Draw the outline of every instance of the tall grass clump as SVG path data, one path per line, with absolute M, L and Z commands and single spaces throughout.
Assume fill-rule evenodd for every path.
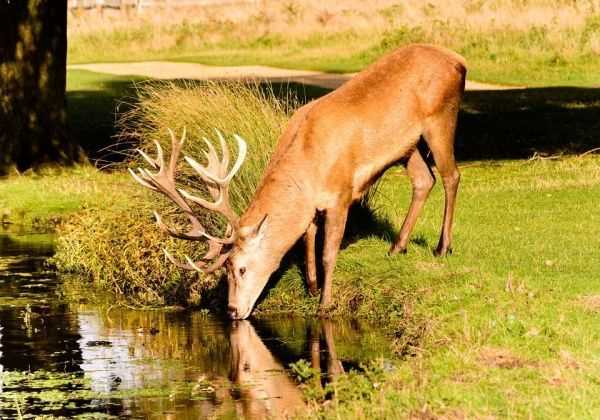
M 210 139 L 218 149 L 215 130 L 221 131 L 227 140 L 233 159 L 237 152 L 233 135 L 238 133 L 246 142 L 249 150 L 244 164 L 232 183 L 230 191 L 232 203 L 239 213 L 247 206 L 265 168 L 277 139 L 294 108 L 295 100 L 292 96 L 280 101 L 268 85 L 251 84 L 247 85 L 237 82 L 150 82 L 139 86 L 137 104 L 129 111 L 120 116 L 118 124 L 121 128 L 120 140 L 130 142 L 150 154 L 155 153 L 154 141 L 159 142 L 164 150 L 170 150 L 169 128 L 180 135 L 186 128 L 187 138 L 182 153 L 201 161 L 207 146 L 202 138 Z M 202 186 L 194 182 L 194 172 L 186 165 L 180 165 L 182 180 L 192 188 L 202 190 Z M 131 158 L 139 164 L 145 164 L 138 154 Z
M 170 223 L 183 231 L 187 228 L 185 217 L 169 202 L 160 195 L 146 191 L 131 180 L 124 177 L 101 205 L 93 205 L 62 226 L 57 254 L 55 260 L 61 270 L 85 273 L 97 284 L 144 305 L 187 304 L 215 305 L 210 298 L 217 289 L 218 279 L 182 272 L 164 259 L 162 249 L 167 248 L 178 257 L 185 255 L 200 257 L 204 250 L 202 242 L 191 242 L 172 239 L 157 229 L 152 216 L 152 210 L 157 210 Z M 128 110 L 119 116 L 120 139 L 152 155 L 156 153 L 154 139 L 161 144 L 167 156 L 170 150 L 169 128 L 179 135 L 186 127 L 188 135 L 182 154 L 190 155 L 202 163 L 206 146 L 202 138 L 215 138 L 215 129 L 221 131 L 227 140 L 233 156 L 237 154 L 232 136 L 239 133 L 248 143 L 247 159 L 230 188 L 232 204 L 240 213 L 245 208 L 257 186 L 278 136 L 290 113 L 293 102 L 279 101 L 270 89 L 233 83 L 169 83 L 147 83 L 138 86 L 138 96 Z M 182 182 L 197 195 L 207 193 L 182 158 L 179 167 Z M 200 218 L 209 229 L 221 230 L 224 223 L 216 214 L 197 208 Z M 126 163 L 130 167 L 146 165 L 134 151 Z

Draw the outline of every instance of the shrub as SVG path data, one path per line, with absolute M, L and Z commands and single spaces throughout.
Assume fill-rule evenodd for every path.
M 95 283 L 133 300 L 136 304 L 155 305 L 186 303 L 196 304 L 212 297 L 218 283 L 215 279 L 190 273 L 184 273 L 166 261 L 161 249 L 166 247 L 177 256 L 189 255 L 199 257 L 204 250 L 201 244 L 171 239 L 154 227 L 151 209 L 156 209 L 176 226 L 185 229 L 185 219 L 167 200 L 136 185 L 132 180 L 118 177 L 119 181 L 107 194 L 102 206 L 94 205 L 71 219 L 61 227 L 58 249 L 54 261 L 61 270 L 88 274 Z M 154 83 L 138 85 L 138 97 L 127 112 L 119 116 L 120 140 L 154 155 L 156 150 L 152 140 L 158 141 L 168 154 L 170 143 L 167 127 L 180 134 L 185 126 L 189 135 L 183 152 L 201 161 L 204 148 L 203 136 L 214 138 L 214 128 L 220 130 L 229 141 L 236 132 L 248 142 L 248 153 L 245 164 L 231 186 L 232 205 L 240 212 L 246 207 L 259 181 L 277 138 L 290 113 L 293 101 L 279 101 L 270 89 L 258 86 L 247 86 L 237 83 Z M 202 187 L 192 182 L 191 171 L 184 162 L 180 166 L 183 183 L 195 193 L 202 194 Z M 223 224 L 215 214 L 197 209 L 204 223 L 214 228 Z M 133 151 L 127 162 L 128 166 L 145 165 Z

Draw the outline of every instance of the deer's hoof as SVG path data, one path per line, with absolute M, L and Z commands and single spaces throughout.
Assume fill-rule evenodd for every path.
M 434 252 L 434 256 L 439 257 L 445 257 L 451 255 L 452 255 L 452 248 L 440 248 L 438 247 Z
M 395 245 L 391 247 L 388 252 L 388 256 L 393 256 L 399 254 L 405 254 L 407 253 L 407 249 L 405 247 L 401 247 Z

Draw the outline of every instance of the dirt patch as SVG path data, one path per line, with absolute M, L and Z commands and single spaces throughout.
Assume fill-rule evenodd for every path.
M 591 296 L 586 296 L 582 297 L 579 301 L 580 305 L 584 307 L 587 310 L 591 312 L 600 313 L 600 295 L 589 295 Z
M 479 361 L 487 367 L 491 367 L 508 369 L 519 368 L 531 365 L 532 363 L 524 359 L 513 354 L 510 350 L 506 349 L 489 347 L 484 347 L 479 353 Z
M 557 387 L 565 387 L 576 388 L 578 384 L 576 372 L 580 371 L 582 368 L 582 364 L 577 360 L 573 354 L 565 350 L 559 351 L 560 363 L 556 363 L 551 366 L 548 366 L 546 377 L 547 382 L 551 385 Z

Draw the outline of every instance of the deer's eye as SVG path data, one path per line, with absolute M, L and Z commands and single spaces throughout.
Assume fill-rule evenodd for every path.
M 246 269 L 245 267 L 241 267 L 239 270 L 239 275 L 242 276 L 246 273 Z

